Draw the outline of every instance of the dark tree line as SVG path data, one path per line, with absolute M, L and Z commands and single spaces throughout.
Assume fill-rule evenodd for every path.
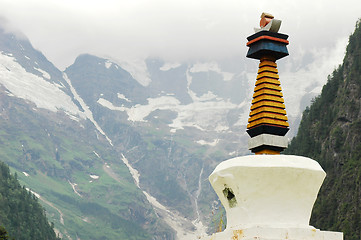
M 31 239 L 38 240 L 57 240 L 57 238 L 53 228 L 53 224 L 48 222 L 44 208 L 39 204 L 38 200 L 35 196 L 20 185 L 17 179 L 17 175 L 12 175 L 7 165 L 1 162 L 0 163 L 0 227 L 0 239 L 33 240 Z
M 350 37 L 343 64 L 337 68 L 329 78 L 321 93 L 304 112 L 297 136 L 292 141 L 285 153 L 306 156 L 317 160 L 326 172 L 327 176 L 321 189 L 313 210 L 311 221 L 311 225 L 324 230 L 343 231 L 345 240 L 361 240 L 361 234 L 361 21 L 357 22 L 355 31 Z

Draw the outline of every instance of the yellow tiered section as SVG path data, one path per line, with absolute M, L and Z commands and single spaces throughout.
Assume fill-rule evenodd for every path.
M 277 67 L 275 60 L 268 58 L 262 58 L 260 61 L 257 79 L 255 86 L 253 98 L 250 115 L 248 122 L 247 128 L 251 129 L 258 126 L 263 125 L 282 127 L 289 127 L 288 120 L 286 114 L 282 91 L 280 84 Z

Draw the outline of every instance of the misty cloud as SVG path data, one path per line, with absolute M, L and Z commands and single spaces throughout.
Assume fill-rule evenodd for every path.
M 32 41 L 33 45 L 41 51 L 60 68 L 64 68 L 72 63 L 77 56 L 82 53 L 88 53 L 100 56 L 111 56 L 115 59 L 159 57 L 172 62 L 195 60 L 208 61 L 238 56 L 242 58 L 247 50 L 245 46 L 247 36 L 253 33 L 253 27 L 257 26 L 261 12 L 265 11 L 273 13 L 275 17 L 283 20 L 281 31 L 290 35 L 290 50 L 295 58 L 300 51 L 307 55 L 308 50 L 332 46 L 340 39 L 350 34 L 361 11 L 361 5 L 356 1 L 289 1 L 285 0 L 273 1 L 262 0 L 253 2 L 239 1 L 214 1 L 204 0 L 196 1 L 142 0 L 133 1 L 129 0 L 119 1 L 89 1 L 81 0 L 75 1 L 17 0 L 3 0 L 0 4 L 0 14 L 8 20 L 9 25 L 21 30 Z

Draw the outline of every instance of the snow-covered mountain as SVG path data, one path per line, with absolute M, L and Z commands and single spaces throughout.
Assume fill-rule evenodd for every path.
M 248 113 L 248 106 L 245 101 L 245 96 L 249 95 L 247 90 L 248 86 L 240 76 L 236 77 L 232 73 L 222 72 L 216 63 L 171 65 L 154 59 L 146 61 L 151 82 L 147 86 L 143 86 L 119 65 L 108 60 L 89 55 L 83 55 L 78 57 L 73 65 L 67 68 L 65 72 L 81 96 L 93 110 L 103 108 L 102 115 L 105 109 L 110 110 L 127 124 L 139 126 L 152 126 L 155 130 L 159 129 L 167 135 L 186 133 L 190 131 L 199 133 L 199 136 L 195 135 L 189 140 L 199 144 L 217 145 L 221 141 L 228 141 L 229 136 L 240 133 L 240 129 L 244 129 L 245 123 L 239 121 L 240 115 Z M 238 141 L 238 146 L 234 145 L 234 152 L 240 146 Z
M 245 132 L 258 63 L 242 61 L 238 64 L 226 62 L 171 63 L 149 58 L 142 62 L 142 68 L 134 67 L 134 63 L 123 62 L 85 54 L 80 56 L 63 72 L 59 71 L 42 53 L 34 49 L 28 40 L 0 30 L 0 95 L 2 110 L 0 117 L 4 133 L 0 139 L 4 141 L 10 136 L 15 136 L 0 151 L 2 159 L 21 175 L 21 180 L 41 196 L 52 220 L 61 234 L 69 239 L 87 239 L 87 235 L 73 229 L 99 230 L 103 224 L 124 221 L 125 225 L 135 223 L 140 239 L 173 239 L 176 235 L 180 239 L 191 239 L 205 232 L 212 223 L 212 215 L 219 205 L 207 179 L 217 163 L 232 156 L 248 154 L 247 145 L 248 137 Z M 296 128 L 303 107 L 311 100 L 307 97 L 293 104 L 290 118 L 291 128 Z M 130 233 L 116 225 L 112 226 L 108 239 L 115 239 Z M 302 99 L 303 91 L 293 91 L 294 99 Z M 111 219 L 104 217 L 108 212 L 114 212 Z M 110 190 L 111 185 L 117 192 Z M 54 186 L 45 183 L 51 182 Z

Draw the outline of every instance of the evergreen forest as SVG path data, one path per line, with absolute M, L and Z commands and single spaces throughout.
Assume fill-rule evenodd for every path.
M 291 142 L 285 153 L 309 157 L 319 162 L 327 174 L 314 207 L 310 224 L 322 230 L 337 231 L 343 231 L 345 240 L 361 240 L 361 234 L 361 119 L 361 21 L 359 20 L 356 25 L 355 32 L 350 36 L 343 63 L 330 75 L 321 93 L 304 112 L 297 135 Z
M 16 173 L 14 175 L 10 174 L 9 167 L 0 161 L 0 239 L 32 240 L 38 240 L 42 239 L 53 240 L 59 239 L 56 235 L 53 228 L 53 224 L 49 224 L 48 220 L 47 220 L 44 208 L 40 204 L 36 196 L 19 184 Z

